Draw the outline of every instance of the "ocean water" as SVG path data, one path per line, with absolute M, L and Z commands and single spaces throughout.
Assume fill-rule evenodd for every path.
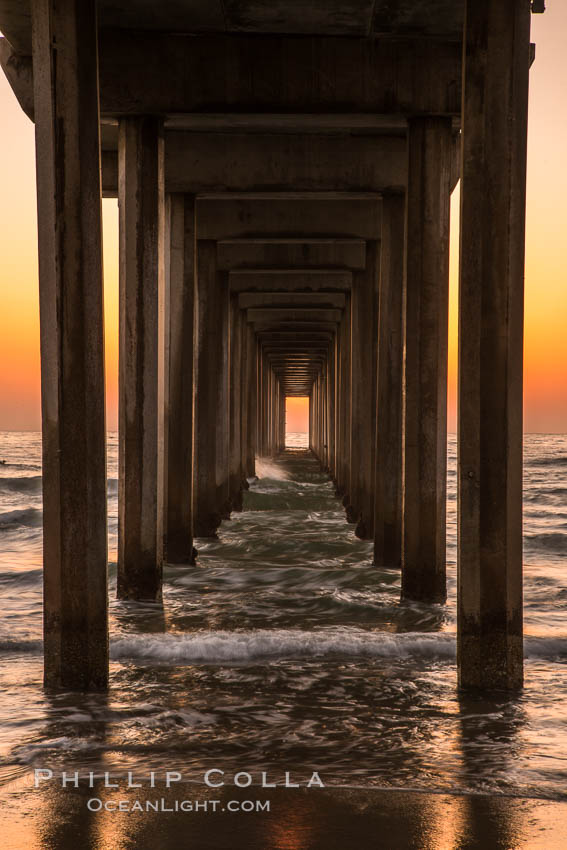
M 280 459 L 258 461 L 258 478 L 245 495 L 244 510 L 223 523 L 217 540 L 198 540 L 199 557 L 196 567 L 165 566 L 163 605 L 123 603 L 116 600 L 117 434 L 109 434 L 108 465 L 111 644 L 111 683 L 108 695 L 46 694 L 41 687 L 41 469 L 39 433 L 0 433 L 0 588 L 0 779 L 8 780 L 34 767 L 146 772 L 166 768 L 197 776 L 213 766 L 231 772 L 244 769 L 307 777 L 317 769 L 327 785 L 521 795 L 567 800 L 567 435 L 527 435 L 525 441 L 525 617 L 526 687 L 520 696 L 494 700 L 466 697 L 457 692 L 455 655 L 456 443 L 449 439 L 448 514 L 448 604 L 443 606 L 399 602 L 400 571 L 372 567 L 372 543 L 356 539 L 327 478 L 305 448 L 305 435 L 290 435 L 291 448 Z

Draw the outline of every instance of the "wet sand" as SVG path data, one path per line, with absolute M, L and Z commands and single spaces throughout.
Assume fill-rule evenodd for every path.
M 190 847 L 199 850 L 326 850 L 480 850 L 563 850 L 567 845 L 567 803 L 533 799 L 477 795 L 470 796 L 401 791 L 327 788 L 296 789 L 226 788 L 216 791 L 197 784 L 181 783 L 169 791 L 161 784 L 136 790 L 93 788 L 63 789 L 54 781 L 34 790 L 30 773 L 4 786 L 0 793 L 1 845 L 9 850 L 179 850 Z M 90 805 L 131 807 L 137 799 L 145 807 L 146 801 L 157 802 L 164 811 L 89 811 L 88 800 L 101 801 Z M 270 801 L 270 811 L 230 812 L 228 807 L 241 808 L 244 801 Z M 169 811 L 178 800 L 200 804 L 200 811 Z

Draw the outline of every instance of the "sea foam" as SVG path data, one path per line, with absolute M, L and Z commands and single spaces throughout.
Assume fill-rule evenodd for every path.
M 117 660 L 142 660 L 173 664 L 212 663 L 237 663 L 266 662 L 289 659 L 305 659 L 326 657 L 373 658 L 406 658 L 413 656 L 452 660 L 455 655 L 455 637 L 449 634 L 410 633 L 397 635 L 359 630 L 301 630 L 265 629 L 246 631 L 216 631 L 179 634 L 137 635 L 119 638 L 111 643 L 111 657 Z

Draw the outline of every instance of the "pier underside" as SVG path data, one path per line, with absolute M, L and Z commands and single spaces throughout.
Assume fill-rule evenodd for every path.
M 120 381 L 118 597 L 153 602 L 161 599 L 163 563 L 192 564 L 195 537 L 214 537 L 222 520 L 241 507 L 243 491 L 256 473 L 256 458 L 274 458 L 285 446 L 285 407 L 289 397 L 309 397 L 309 447 L 335 486 L 359 538 L 373 541 L 375 567 L 400 568 L 402 600 L 441 604 L 446 600 L 446 495 L 449 208 L 451 192 L 461 179 L 460 329 L 458 471 L 459 503 L 458 672 L 463 689 L 515 690 L 523 683 L 522 614 L 522 372 L 524 231 L 528 77 L 531 60 L 529 0 L 390 0 L 333 2 L 114 2 L 110 0 L 0 0 L 0 61 L 19 101 L 36 126 L 41 325 L 44 502 L 45 684 L 56 688 L 98 689 L 108 682 L 108 638 L 101 197 L 117 197 L 120 211 Z

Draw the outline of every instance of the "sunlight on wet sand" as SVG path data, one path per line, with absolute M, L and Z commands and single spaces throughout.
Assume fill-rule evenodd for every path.
M 430 794 L 419 792 L 348 789 L 292 789 L 228 788 L 204 792 L 201 785 L 180 784 L 173 792 L 160 785 L 139 790 L 86 788 L 64 790 L 54 784 L 34 790 L 32 773 L 4 787 L 0 796 L 2 811 L 3 846 L 12 850 L 77 850 L 176 850 L 190 846 L 202 850 L 332 850 L 379 848 L 386 850 L 463 850 L 563 850 L 567 844 L 567 803 L 499 796 Z M 228 811 L 228 807 L 244 808 L 243 801 L 270 801 L 270 811 Z M 144 813 L 126 811 L 135 801 L 157 803 L 161 811 Z M 200 804 L 200 811 L 174 812 L 175 800 Z M 125 811 L 107 811 L 104 807 L 115 808 L 121 800 Z

